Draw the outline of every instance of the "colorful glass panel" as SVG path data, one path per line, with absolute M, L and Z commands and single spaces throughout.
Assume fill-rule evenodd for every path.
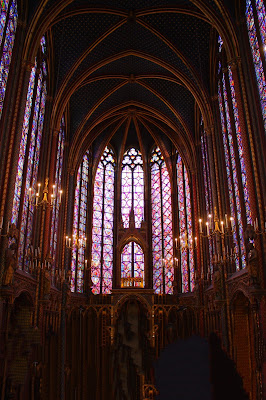
M 239 236 L 240 246 L 240 254 L 242 261 L 242 267 L 245 268 L 245 255 L 244 234 L 243 225 L 242 221 L 241 208 L 239 188 L 239 182 L 237 173 L 236 158 L 232 133 L 230 115 L 228 102 L 227 91 L 225 83 L 225 78 L 224 74 L 222 79 L 223 87 L 224 103 L 225 109 L 225 113 L 227 125 L 227 137 L 229 149 L 231 165 L 233 183 L 234 185 L 235 203 L 237 211 L 237 215 L 236 215 L 238 223 Z
M 89 171 L 89 156 L 88 152 L 84 156 L 81 165 L 78 170 L 76 183 L 74 208 L 73 223 L 73 231 L 72 233 L 73 237 L 72 241 L 73 245 L 71 264 L 71 292 L 75 291 L 81 293 L 83 292 L 84 278 L 85 255 L 86 235 L 87 206 L 88 187 Z M 77 242 L 82 238 L 80 247 Z
M 173 294 L 173 289 L 174 272 L 173 263 L 173 247 L 172 224 L 171 184 L 170 183 L 169 174 L 164 160 L 159 148 L 158 147 L 152 152 L 151 163 L 151 191 L 152 213 L 152 238 L 153 260 L 153 286 L 156 293 L 160 293 Z
M 110 148 L 106 147 L 99 163 L 96 173 L 94 187 L 93 214 L 92 241 L 91 277 L 93 283 L 92 292 L 96 294 L 102 293 L 107 294 L 111 294 L 112 285 L 113 263 L 113 234 L 114 212 L 114 185 L 115 163 L 113 151 Z
M 223 99 L 222 95 L 221 86 L 219 82 L 218 89 L 218 95 L 220 114 L 222 130 L 222 135 L 224 150 L 226 170 L 227 177 L 227 181 L 229 196 L 230 209 L 232 218 L 236 221 L 235 200 L 232 180 L 231 175 L 230 154 L 229 145 L 227 139 L 227 131 L 225 118 L 224 113 Z M 236 224 L 233 224 L 233 233 L 234 243 L 236 247 L 236 251 L 239 255 L 238 236 L 237 238 Z M 240 267 L 239 259 L 237 256 L 236 261 L 236 268 L 239 269 Z
M 130 148 L 124 155 L 122 163 L 122 173 L 121 198 L 122 202 L 121 207 L 121 211 L 123 223 L 125 228 L 129 228 L 129 215 L 132 209 L 134 210 L 135 222 L 136 228 L 140 228 L 144 215 L 144 180 L 143 163 L 141 154 L 138 150 L 134 148 Z
M 179 228 L 180 242 L 185 242 L 193 240 L 192 221 L 192 214 L 190 192 L 190 188 L 186 168 L 182 160 L 180 155 L 178 155 L 177 162 L 177 185 L 178 199 L 179 221 Z M 185 293 L 194 290 L 194 251 L 190 249 L 183 247 L 181 251 L 181 265 L 182 287 L 182 292 Z
M 50 252 L 53 262 L 53 268 L 54 270 L 54 265 L 56 253 L 57 243 L 57 235 L 59 220 L 59 214 L 61 194 L 62 175 L 63 159 L 64 146 L 65 134 L 65 128 L 64 115 L 61 120 L 60 127 L 57 144 L 56 162 L 55 169 L 55 179 L 53 191 L 54 196 L 54 200 L 53 204 L 51 222 L 50 247 Z
M 265 75 L 262 62 L 260 50 L 255 23 L 253 7 L 252 8 L 251 0 L 246 0 L 246 20 L 251 51 L 252 54 L 257 83 L 261 106 L 263 120 L 264 122 L 264 128 L 266 132 L 266 88 Z M 264 45 L 263 51 L 265 57 L 266 33 L 266 17 L 265 8 L 262 0 L 256 0 L 257 12 L 261 37 Z
M 229 66 L 229 81 L 231 90 L 231 94 L 233 109 L 235 124 L 237 143 L 239 159 L 241 171 L 242 186 L 243 190 L 247 222 L 252 225 L 251 212 L 250 203 L 248 191 L 247 176 L 246 168 L 245 166 L 243 146 L 240 126 L 238 109 L 237 104 L 236 98 L 233 78 L 231 69 Z
M 207 138 L 207 137 L 205 133 L 201 136 L 201 149 L 202 159 L 203 171 L 204 187 L 205 199 L 206 209 L 207 215 L 213 215 L 212 193 L 211 188 L 211 183 L 210 170 L 208 153 Z M 214 252 L 214 243 L 212 238 L 208 238 L 209 244 L 209 258 L 210 272 L 212 275 L 213 271 L 213 263 L 212 263 Z
M 34 212 L 35 208 L 29 197 L 29 191 L 30 187 L 36 188 L 37 184 L 37 179 L 41 144 L 44 118 L 46 97 L 46 81 L 44 77 L 43 69 L 40 67 L 37 77 L 36 74 L 38 65 L 35 59 L 35 64 L 31 71 L 23 123 L 18 162 L 17 173 L 16 177 L 11 222 L 17 224 L 18 220 L 19 212 L 21 212 L 21 220 L 18 253 L 18 263 L 20 268 L 28 269 L 28 260 L 24 256 L 28 247 L 31 243 Z M 28 125 L 32 117 L 32 123 L 31 127 Z M 22 193 L 23 184 L 24 182 L 24 189 Z
M 11 1 L 9 8 L 8 5 L 9 1 L 1 1 L 0 22 L 0 46 L 3 40 L 4 41 L 0 64 L 0 118 L 2 113 L 8 77 L 12 55 L 12 52 L 14 43 L 17 24 L 18 13 L 17 10 L 17 5 L 16 1 Z
M 143 278 L 143 286 L 145 285 L 144 274 L 144 254 L 141 246 L 136 243 L 132 241 L 126 244 L 123 249 L 121 255 L 121 278 Z M 136 282 L 134 286 L 141 286 L 140 282 Z
M 25 159 L 29 127 L 29 122 L 31 111 L 33 98 L 33 94 L 37 64 L 35 60 L 35 64 L 31 71 L 27 95 L 27 98 L 25 110 L 22 131 L 19 154 L 17 171 L 15 185 L 14 197 L 13 202 L 11 222 L 17 225 L 18 218 L 21 193 L 23 178 L 23 171 Z

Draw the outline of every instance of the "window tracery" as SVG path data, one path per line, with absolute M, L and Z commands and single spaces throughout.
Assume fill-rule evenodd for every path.
M 152 240 L 153 262 L 153 287 L 156 293 L 173 294 L 174 269 L 173 264 L 173 244 L 172 221 L 171 185 L 169 175 L 166 164 L 159 148 L 157 146 L 152 153 L 150 162 L 151 170 L 151 196 L 152 218 Z
M 232 216 L 235 222 L 233 225 L 233 237 L 235 246 L 235 250 L 238 255 L 236 258 L 236 269 L 244 268 L 246 265 L 244 239 L 244 221 L 251 223 L 251 213 L 249 196 L 247 182 L 247 176 L 245 164 L 244 155 L 239 118 L 239 114 L 235 92 L 233 77 L 231 67 L 228 68 L 228 85 L 225 73 L 218 67 L 220 71 L 218 86 L 218 98 L 221 122 L 225 164 L 231 216 Z M 244 200 L 244 204 L 240 204 L 242 196 Z M 238 169 L 239 164 L 240 170 Z
M 96 294 L 102 293 L 107 294 L 111 292 L 112 287 L 113 265 L 113 236 L 114 214 L 114 189 L 115 165 L 114 152 L 108 147 L 106 147 L 99 163 L 95 177 L 94 190 L 93 211 L 92 244 L 91 278 L 93 283 L 92 292 Z
M 63 116 L 61 120 L 59 134 L 58 133 L 57 150 L 55 171 L 54 194 L 55 201 L 52 210 L 51 224 L 50 245 L 50 253 L 54 264 L 56 255 L 58 238 L 58 233 L 59 215 L 61 194 L 60 193 L 62 185 L 62 177 L 63 159 L 65 136 L 65 121 Z
M 128 278 L 139 278 L 143 280 L 142 283 L 143 287 L 145 286 L 144 273 L 144 254 L 143 250 L 140 245 L 133 241 L 131 241 L 124 246 L 121 253 L 121 279 Z M 141 286 L 141 281 L 139 282 L 135 282 L 134 286 Z
M 125 228 L 129 228 L 129 214 L 133 208 L 135 219 L 135 224 L 136 228 L 140 228 L 142 220 L 144 216 L 144 181 L 143 162 L 142 157 L 140 151 L 134 148 L 130 148 L 124 155 L 122 163 L 122 174 L 121 185 L 122 189 L 121 198 L 121 211 L 123 223 Z
M 0 91 L 0 118 L 1 118 L 6 90 L 7 83 L 11 61 L 14 43 L 18 17 L 17 4 L 16 0 L 1 0 L 0 23 L 0 47 L 2 50 L 0 65 L 0 80 L 1 84 Z
M 45 48 L 41 45 L 41 52 L 40 63 L 35 58 L 35 63 L 31 71 L 29 83 L 20 144 L 18 163 L 15 186 L 11 222 L 16 225 L 20 222 L 19 255 L 19 268 L 28 268 L 28 262 L 25 256 L 25 252 L 31 241 L 35 205 L 30 200 L 29 187 L 37 187 L 37 181 L 40 152 L 43 128 L 47 90 L 46 85 L 47 74 L 45 56 Z M 45 43 L 44 36 L 40 42 Z
M 73 226 L 73 244 L 71 264 L 71 291 L 74 292 L 75 291 L 81 293 L 83 292 L 84 280 L 85 256 L 85 248 L 84 243 L 86 243 L 86 240 L 83 241 L 81 245 L 79 245 L 79 238 L 85 239 L 86 234 L 88 191 L 89 169 L 89 152 L 87 151 L 84 156 L 81 164 L 78 170 L 76 182 L 75 195 L 74 209 Z
M 254 8 L 251 0 L 246 0 L 246 20 L 249 40 L 253 61 L 257 83 L 260 100 L 262 115 L 264 123 L 264 128 L 266 132 L 266 90 L 265 71 L 264 73 L 262 58 L 265 58 L 266 50 L 266 13 L 264 4 L 263 0 L 255 0 L 255 8 Z M 259 42 L 263 43 L 261 48 Z
M 189 184 L 187 171 L 185 166 L 182 160 L 180 155 L 178 153 L 177 162 L 177 189 L 178 199 L 179 221 L 179 230 L 180 238 L 190 242 L 193 236 L 192 223 L 192 212 L 191 201 L 190 188 Z M 193 291 L 194 287 L 194 252 L 193 248 L 189 248 L 183 247 L 181 250 L 181 265 L 182 287 L 182 292 L 187 293 L 185 292 Z

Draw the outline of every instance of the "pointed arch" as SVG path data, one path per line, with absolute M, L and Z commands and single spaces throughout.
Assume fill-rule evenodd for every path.
M 110 294 L 112 287 L 113 265 L 113 236 L 114 214 L 114 191 L 115 169 L 115 163 L 114 152 L 110 147 L 106 147 L 101 158 L 96 172 L 94 184 L 93 212 L 92 229 L 91 271 L 91 278 L 93 283 L 92 292 L 95 294 Z
M 171 184 L 166 164 L 158 146 L 152 152 L 150 161 L 151 175 L 151 198 L 152 220 L 152 241 L 153 263 L 153 287 L 156 293 L 173 294 L 174 269 L 173 264 L 173 243 L 172 218 Z
M 129 215 L 132 209 L 134 213 L 135 220 L 135 224 L 136 228 L 141 228 L 141 223 L 144 218 L 144 178 L 143 163 L 142 156 L 139 150 L 135 148 L 129 148 L 125 153 L 123 157 L 122 164 L 121 191 L 121 211 L 123 223 L 125 228 L 129 228 Z

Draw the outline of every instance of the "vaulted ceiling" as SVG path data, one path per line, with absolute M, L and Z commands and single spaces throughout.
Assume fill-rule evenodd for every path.
M 219 32 L 225 41 L 229 53 L 233 53 L 231 26 L 230 14 L 234 11 L 229 9 L 219 0 L 176 0 L 171 2 L 164 0 L 98 0 L 92 1 L 78 0 L 42 1 L 38 7 L 37 0 L 31 0 L 29 9 L 32 29 L 39 23 L 38 28 L 29 51 L 33 53 L 40 36 L 45 32 L 49 33 L 50 45 L 51 74 L 54 78 L 54 92 L 55 96 L 51 118 L 54 128 L 58 127 L 62 113 L 67 109 L 69 117 L 68 132 L 73 161 L 77 159 L 85 148 L 93 142 L 103 144 L 110 141 L 118 149 L 122 142 L 133 142 L 138 135 L 138 141 L 145 149 L 154 141 L 170 149 L 171 140 L 188 158 L 193 158 L 195 135 L 195 104 L 201 111 L 206 125 L 212 124 L 211 103 L 212 62 L 211 50 Z

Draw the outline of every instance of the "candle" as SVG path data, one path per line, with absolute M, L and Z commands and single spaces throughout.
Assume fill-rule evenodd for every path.
M 210 213 L 208 216 L 209 219 L 210 229 L 212 229 L 212 216 Z
M 203 220 L 199 219 L 200 229 L 200 233 L 202 233 L 202 221 Z
M 206 222 L 207 232 L 207 236 L 209 236 L 209 224 L 210 223 Z
M 85 268 L 87 268 L 87 260 L 85 260 Z
M 224 223 L 225 222 L 221 221 L 221 233 L 224 234 Z
M 177 249 L 177 238 L 175 238 L 175 243 Z
M 66 247 L 68 244 L 68 237 L 67 235 L 65 239 L 66 241 Z
M 37 193 L 36 196 L 36 205 L 38 205 L 38 201 L 39 193 Z
M 197 246 L 197 237 L 195 237 L 195 246 Z
M 228 223 L 227 214 L 225 214 L 225 227 L 228 228 Z
M 32 197 L 32 189 L 30 186 L 29 191 L 29 200 L 31 203 Z
M 39 182 L 38 184 L 38 189 L 37 196 L 41 195 L 40 194 L 40 188 L 41 184 Z
M 71 238 L 67 239 L 69 240 L 69 248 L 71 245 Z

